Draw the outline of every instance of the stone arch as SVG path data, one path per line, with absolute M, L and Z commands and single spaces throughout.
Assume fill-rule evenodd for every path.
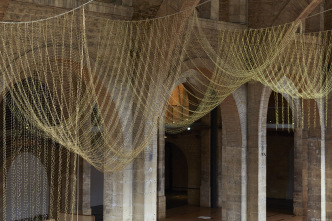
M 130 140 L 129 136 L 125 129 L 128 127 L 129 122 L 126 123 L 124 113 L 119 113 L 119 105 L 121 104 L 116 103 L 116 95 L 111 93 L 110 87 L 115 87 L 115 85 L 107 85 L 99 79 L 99 76 L 89 75 L 90 71 L 87 66 L 82 66 L 82 73 L 73 73 L 73 76 L 77 77 L 78 80 L 81 80 L 84 85 L 89 85 L 88 81 L 92 81 L 97 91 L 95 92 L 101 94 L 105 96 L 99 96 L 97 100 L 93 101 L 88 101 L 91 103 L 88 107 L 87 115 L 91 116 L 90 115 L 95 104 L 101 106 L 100 111 L 103 119 L 107 119 L 108 124 L 111 124 L 114 129 L 115 127 L 116 134 L 113 135 L 121 137 L 113 140 L 117 140 L 120 146 L 125 140 Z M 16 78 L 2 84 L 0 90 L 0 102 L 5 95 L 15 84 L 20 82 L 29 77 L 35 78 L 43 83 L 47 85 L 50 79 L 45 78 L 43 79 L 38 76 L 33 76 L 30 74 L 26 75 L 21 72 Z M 22 57 L 26 57 L 28 60 L 25 62 L 31 62 L 32 66 L 31 68 L 40 71 L 42 71 L 39 64 L 33 61 L 32 53 L 39 53 L 46 54 L 45 50 L 47 50 L 45 45 L 38 48 L 35 48 L 34 51 L 29 50 L 27 51 L 23 51 L 20 55 L 20 57 L 16 58 L 12 63 L 7 66 L 12 65 L 21 62 L 18 60 Z M 50 61 L 56 64 L 62 64 L 65 66 L 73 66 L 80 70 L 80 61 L 72 60 L 65 58 L 51 58 Z M 90 61 L 92 66 L 93 66 L 94 57 L 92 54 Z M 109 105 L 104 105 L 105 100 L 109 102 Z M 82 78 L 79 78 L 80 74 L 82 74 Z
M 211 78 L 214 65 L 212 61 L 209 59 L 199 58 L 195 58 L 195 59 L 184 61 L 181 66 L 181 72 L 174 81 L 174 83 L 171 87 L 167 92 L 170 96 L 173 91 L 178 85 L 183 84 L 195 95 L 198 99 L 203 98 L 204 94 L 198 91 L 205 91 L 207 88 L 198 81 L 200 81 L 205 82 L 207 86 L 208 84 L 208 78 Z M 197 89 L 193 88 L 197 86 Z M 199 102 L 198 100 L 197 103 Z
M 181 152 L 183 156 L 184 159 L 182 163 L 183 166 L 186 165 L 185 168 L 181 168 L 181 172 L 177 173 L 182 175 L 187 176 L 181 181 L 178 180 L 178 184 L 179 183 L 187 182 L 186 183 L 185 189 L 186 187 L 187 203 L 185 204 L 198 205 L 196 204 L 200 201 L 196 198 L 199 197 L 199 193 L 193 188 L 197 188 L 197 184 L 198 186 L 200 185 L 196 182 L 199 176 L 199 172 L 200 168 L 197 164 L 197 160 L 199 160 L 199 156 L 195 155 L 195 151 L 191 151 L 189 147 L 183 143 L 179 143 L 174 140 L 170 140 L 168 139 L 165 143 L 165 191 L 167 187 L 166 178 L 166 172 L 167 174 L 166 167 L 167 153 L 169 154 L 170 149 L 166 150 L 166 148 L 170 148 L 171 147 L 173 152 Z M 179 156 L 172 156 L 176 158 L 174 159 L 180 160 Z M 180 189 L 176 188 L 176 190 L 181 190 L 181 187 Z M 173 185 L 169 183 L 171 186 Z M 170 181 L 169 178 L 168 181 Z M 174 173 L 174 168 L 173 171 Z
M 206 58 L 192 58 L 192 59 L 184 61 L 181 66 L 181 73 L 179 77 L 180 78 L 188 77 L 190 76 L 190 72 L 186 72 L 189 70 L 194 70 L 202 74 L 206 76 L 204 77 L 211 78 L 212 74 L 212 71 L 210 71 L 215 69 L 215 64 L 210 59 Z
M 297 126 L 301 125 L 300 119 L 306 118 L 306 106 L 303 111 L 300 99 L 293 99 L 288 95 L 282 92 L 281 94 L 288 103 L 292 111 L 295 125 L 294 126 L 294 174 L 296 177 L 294 187 L 296 188 L 294 191 L 294 205 L 300 206 L 300 208 L 294 208 L 294 215 L 302 215 L 306 213 L 306 203 L 308 202 L 302 200 L 306 198 L 308 193 L 304 192 L 307 184 L 302 181 L 308 182 L 307 180 L 302 178 L 303 168 L 302 162 L 308 159 L 302 159 L 305 155 L 302 153 L 307 151 L 303 146 L 303 131 L 306 135 L 308 133 L 307 129 L 303 130 Z M 261 93 L 259 110 L 258 131 L 258 177 L 259 181 L 258 192 L 258 208 L 260 208 L 258 216 L 260 221 L 266 219 L 266 144 L 266 131 L 267 125 L 266 121 L 268 104 L 272 91 L 268 86 L 263 86 L 262 93 Z M 325 157 L 325 135 L 324 133 L 325 129 L 323 124 L 319 128 L 320 134 L 320 151 Z M 325 174 L 321 178 L 321 193 L 325 196 Z M 292 87 L 292 84 L 288 82 L 288 79 L 282 79 L 281 82 L 286 87 Z M 325 210 L 325 198 L 321 197 L 321 211 L 326 211 Z M 320 105 L 317 105 L 318 111 L 321 119 L 324 118 L 324 110 L 319 109 Z M 321 171 L 325 170 L 325 158 L 321 157 Z M 320 216 L 325 216 L 322 212 Z M 305 116 L 301 116 L 303 112 Z M 324 123 L 324 120 L 320 121 Z
M 1 148 L 0 155 L 4 157 L 2 163 L 0 164 L 0 168 L 3 172 L 0 179 L 6 184 L 7 182 L 7 177 L 10 167 L 19 156 L 23 154 L 29 154 L 29 156 L 34 157 L 44 168 L 47 173 L 44 175 L 50 184 L 53 178 L 53 187 L 55 185 L 61 186 L 61 188 L 56 188 L 52 191 L 47 192 L 54 197 L 52 199 L 58 199 L 58 194 L 64 195 L 72 186 L 72 177 L 74 169 L 73 164 L 73 154 L 59 144 L 45 137 L 41 138 L 30 136 L 24 138 L 14 135 L 13 137 L 10 132 L 5 133 L 1 133 L 0 137 L 6 142 L 1 142 Z M 58 165 L 52 165 L 52 153 L 55 157 L 62 153 L 60 164 L 65 165 L 68 169 L 68 181 L 60 183 L 54 179 L 58 170 Z M 5 211 L 2 210 L 6 207 L 2 206 L 6 203 L 6 198 L 5 196 L 6 192 L 4 188 L 0 188 L 0 216 L 4 215 Z M 47 200 L 49 206 L 48 215 L 55 217 L 57 216 L 55 209 L 52 213 L 51 206 L 53 209 L 55 204 L 60 202 Z M 3 110 L 8 111 L 4 106 L 6 104 L 2 101 L 0 104 L 0 116 L 1 128 L 4 124 L 3 119 L 4 115 Z M 73 200 L 70 195 L 66 200 L 70 204 Z M 47 148 L 40 148 L 42 147 L 46 147 L 47 144 Z M 36 173 L 40 172 L 39 169 Z M 18 123 L 14 121 L 13 123 Z

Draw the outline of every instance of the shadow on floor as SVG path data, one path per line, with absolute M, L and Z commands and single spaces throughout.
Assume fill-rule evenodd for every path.
M 273 211 L 285 214 L 293 214 L 293 200 L 279 199 L 267 198 L 266 201 L 266 207 L 269 211 Z
M 178 207 L 187 205 L 187 199 L 188 201 L 187 192 L 183 191 L 167 191 L 165 192 L 166 198 L 166 209 L 169 209 Z
M 222 209 L 220 208 L 213 209 L 200 207 L 190 206 L 186 205 L 188 206 L 183 206 L 167 210 L 167 214 L 165 219 L 161 219 L 158 221 L 191 221 L 198 220 L 196 221 L 202 220 L 204 219 L 197 218 L 202 216 L 206 217 L 210 217 L 211 220 L 221 220 L 222 213 Z M 268 209 L 267 212 L 267 216 L 266 221 L 302 221 L 304 218 L 300 216 L 296 216 L 279 212 L 275 212 Z

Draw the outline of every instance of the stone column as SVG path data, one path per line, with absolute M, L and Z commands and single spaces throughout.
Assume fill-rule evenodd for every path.
M 80 183 L 80 192 L 81 196 L 79 197 L 81 201 L 82 199 L 81 210 L 83 215 L 91 215 L 91 183 L 91 166 L 87 161 L 82 158 L 80 158 L 79 163 L 80 168 L 79 169 L 80 174 L 78 178 Z M 82 141 L 82 146 L 91 146 L 92 124 L 91 119 L 91 115 L 89 112 L 89 115 L 85 117 L 82 117 L 83 125 L 82 129 L 80 129 L 80 138 Z M 83 131 L 83 127 L 84 129 L 86 131 Z
M 321 135 L 319 129 L 309 129 L 311 130 L 304 129 L 302 138 L 303 150 L 302 148 L 303 153 L 302 158 L 303 165 L 302 174 L 302 188 L 303 212 L 304 220 L 321 220 Z
M 131 163 L 119 171 L 110 173 L 104 173 L 104 214 L 103 221 L 120 221 L 124 220 L 128 221 L 133 220 L 133 163 Z M 132 150 L 132 136 L 133 136 L 131 124 L 133 105 L 131 100 L 128 100 L 126 104 L 123 108 L 121 113 L 119 113 L 119 116 L 121 124 L 117 130 L 118 133 L 122 135 L 122 138 L 124 142 L 123 148 L 129 151 Z M 126 121 L 122 121 L 122 119 L 127 119 Z
M 325 152 L 326 160 L 326 197 L 327 201 L 326 202 L 326 220 L 332 220 L 332 170 L 332 136 L 331 117 L 328 117 L 327 120 L 328 123 L 326 127 L 326 139 L 325 144 L 326 148 Z M 332 101 L 330 100 L 329 99 L 328 104 L 329 104 L 328 111 L 329 116 L 331 116 L 332 106 Z
M 223 193 L 222 198 L 222 220 L 241 221 L 246 219 L 246 188 L 247 174 L 246 163 L 247 165 L 246 156 L 247 149 L 246 144 L 246 108 L 247 104 L 246 89 L 246 85 L 244 85 L 223 101 L 221 105 L 222 119 L 223 123 L 222 130 L 222 190 Z
M 246 213 L 242 214 L 242 195 L 246 193 L 242 189 L 242 181 L 243 177 L 242 170 L 243 165 L 246 164 L 246 160 L 243 161 L 242 156 L 242 133 L 246 131 L 242 131 L 240 117 L 239 118 L 238 108 L 234 100 L 233 95 L 230 95 L 222 102 L 221 107 L 223 125 L 222 130 L 222 193 L 223 191 L 222 200 L 222 220 L 229 220 L 233 221 L 237 220 L 239 221 L 244 219 Z M 246 122 L 243 124 L 246 125 Z
M 147 220 L 152 221 L 157 220 L 157 131 L 154 131 L 151 140 L 141 154 L 136 158 L 134 162 L 133 177 L 133 214 L 134 220 Z
M 91 215 L 91 192 L 90 194 L 91 188 L 91 165 L 85 160 L 83 160 L 83 198 L 82 209 L 83 215 Z
M 163 122 L 159 122 L 158 139 L 158 184 L 157 188 L 158 192 L 158 197 L 157 201 L 158 206 L 157 210 L 158 214 L 158 219 L 161 219 L 166 218 L 166 207 L 165 186 L 165 127 Z
M 222 178 L 222 167 L 223 169 L 222 158 L 223 154 L 222 153 L 222 126 L 220 128 L 220 125 L 222 125 L 222 121 L 221 116 L 220 117 L 219 115 L 220 119 L 218 119 L 218 130 L 217 134 L 218 138 L 217 145 L 217 207 L 220 208 L 222 207 L 223 192 L 222 183 L 223 179 Z
M 121 171 L 116 172 L 112 173 L 104 173 L 104 221 L 113 221 L 128 220 L 132 220 L 132 164 L 131 164 L 125 168 Z
M 201 132 L 201 177 L 200 196 L 200 206 L 203 207 L 210 207 L 211 202 L 211 198 L 210 177 L 210 114 L 208 114 L 202 118 L 201 121 L 202 124 L 208 128 L 206 129 L 202 129 Z
M 302 149 L 303 149 L 302 140 L 302 130 L 300 129 L 295 129 L 294 136 L 294 182 L 293 203 L 293 211 L 294 215 L 301 216 L 303 215 L 303 211 L 302 192 L 302 175 L 303 159 L 303 155 L 304 153 Z
M 248 156 L 247 161 L 248 170 L 247 201 L 247 221 L 261 221 L 266 220 L 266 148 L 266 120 L 268 101 L 271 93 L 270 89 L 259 83 L 248 82 L 248 119 L 247 123 L 248 149 Z
M 313 127 L 312 113 L 310 119 L 308 120 L 309 113 L 313 111 L 315 107 L 311 101 L 308 105 L 307 101 L 304 105 L 304 128 L 302 132 L 302 153 L 303 151 L 302 160 L 303 164 L 302 173 L 302 191 L 303 213 L 304 220 L 326 220 L 326 215 L 325 188 L 326 183 L 325 174 L 325 129 L 324 125 Z M 310 125 L 308 126 L 307 122 L 310 122 Z M 316 111 L 321 114 L 319 110 Z

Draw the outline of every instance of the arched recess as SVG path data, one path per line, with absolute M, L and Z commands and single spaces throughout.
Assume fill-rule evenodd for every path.
M 293 100 L 286 99 L 282 94 L 276 93 L 271 93 L 269 100 L 267 118 L 266 145 L 267 143 L 266 158 L 266 166 L 267 170 L 266 185 L 267 209 L 276 210 L 282 210 L 289 213 L 293 213 L 294 173 L 294 129 L 293 131 L 295 121 L 293 125 L 294 116 L 292 112 L 292 108 L 288 106 L 288 102 Z M 277 115 L 278 119 L 275 119 Z
M 47 219 L 49 211 L 49 184 L 46 169 L 38 158 L 31 153 L 24 152 L 16 156 L 9 169 L 7 174 L 6 185 L 7 186 L 6 193 L 7 204 L 6 211 L 6 221 L 17 220 L 21 220 L 29 218 L 40 219 Z
M 173 85 L 166 92 L 170 97 L 173 91 L 178 85 L 183 84 L 189 92 L 199 99 L 197 100 L 193 97 L 189 97 L 189 99 L 194 100 L 195 103 L 198 103 L 200 98 L 204 95 L 196 92 L 198 91 L 191 87 L 193 86 L 201 92 L 207 89 L 201 86 L 198 81 L 206 81 L 206 77 L 202 76 L 202 74 L 209 74 L 208 68 L 204 68 L 204 73 L 195 66 L 199 63 L 201 67 L 207 67 L 205 66 L 213 67 L 213 63 L 208 59 L 195 59 L 195 64 L 191 61 L 184 61 L 183 65 L 181 65 L 181 74 L 179 74 L 175 80 Z M 165 129 L 163 125 L 164 121 L 163 118 L 160 122 L 158 141 L 158 163 L 159 167 L 158 176 L 158 217 L 163 219 L 166 215 L 166 208 L 164 195 L 165 183 L 163 174 L 164 174 L 165 157 L 164 153 L 165 137 Z M 190 133 L 189 137 L 191 137 L 190 142 L 194 142 L 193 149 L 192 147 L 191 153 L 196 155 L 197 159 L 195 160 L 196 164 L 195 163 L 196 170 L 200 170 L 201 152 L 200 153 L 201 140 L 197 137 L 199 137 L 198 130 L 195 131 L 196 135 L 191 131 L 184 133 Z M 189 198 L 189 203 L 196 205 L 200 205 L 200 185 L 199 187 L 200 180 L 200 176 L 195 176 L 195 185 L 191 187 Z M 208 178 L 210 175 L 208 171 L 209 164 L 207 164 L 203 173 L 206 172 L 205 176 Z M 195 107 L 189 105 L 189 110 L 194 110 Z M 208 152 L 209 148 L 204 148 Z M 205 183 L 208 184 L 207 188 L 209 188 L 209 183 Z M 167 105 L 166 101 L 163 105 Z M 169 140 L 170 137 L 166 138 Z
M 116 139 L 119 145 L 123 144 L 123 140 L 132 140 L 128 133 L 125 133 L 125 128 L 129 127 L 130 122 L 124 120 L 128 118 L 128 116 L 130 111 L 119 113 L 118 110 L 121 106 L 115 102 L 120 94 L 111 94 L 111 88 L 116 86 L 102 82 L 100 76 L 92 76 L 87 66 L 81 66 L 81 61 L 73 60 L 66 58 L 54 58 L 50 57 L 46 62 L 51 66 L 57 67 L 61 67 L 65 69 L 71 70 L 70 67 L 78 71 L 71 73 L 71 76 L 77 81 L 76 84 L 82 83 L 84 90 L 92 81 L 95 89 L 96 89 L 95 93 L 103 95 L 104 96 L 98 96 L 98 100 L 86 100 L 86 118 L 84 115 L 84 119 L 88 120 L 95 104 L 99 107 L 98 109 L 103 119 L 108 119 L 105 122 L 105 128 L 114 128 Z M 40 74 L 34 74 L 37 73 L 42 73 L 46 71 L 50 71 L 50 67 L 38 62 L 39 61 L 34 60 L 37 55 L 53 54 L 51 49 L 42 46 L 33 50 L 23 51 L 11 64 L 7 64 L 8 66 L 19 67 L 18 73 L 14 78 L 8 79 L 5 77 L 6 81 L 1 85 L 0 92 L 0 102 L 3 98 L 14 85 L 19 83 L 28 78 L 33 78 L 48 86 L 60 94 L 62 85 L 59 80 L 60 76 L 53 76 L 54 78 Z M 28 71 L 23 70 L 20 58 L 26 63 L 31 64 Z M 81 130 L 80 132 L 83 138 L 89 136 L 90 130 Z M 91 61 L 90 65 L 94 66 L 94 56 L 91 56 L 89 61 Z M 83 124 L 90 124 L 90 122 L 83 122 Z M 125 150 L 130 150 L 131 147 Z M 57 73 L 53 71 L 52 74 Z M 79 52 L 72 49 L 77 53 Z
M 165 139 L 170 142 L 170 137 L 167 137 L 167 134 L 165 134 L 165 122 L 167 116 L 162 116 L 159 122 L 158 143 L 158 183 L 157 187 L 158 193 L 158 219 L 166 218 L 166 208 L 165 185 Z M 191 89 L 190 84 L 195 84 L 194 78 L 199 77 L 199 72 L 193 69 L 185 69 L 175 81 L 171 88 L 169 88 L 166 92 L 170 97 L 175 88 L 182 84 L 185 87 L 189 90 L 194 94 L 193 90 Z M 196 156 L 195 162 L 196 162 L 194 171 L 200 171 L 200 163 L 196 163 L 200 161 L 200 141 L 197 136 L 193 135 L 190 140 L 194 142 L 194 144 L 191 148 L 190 153 Z M 196 179 L 200 176 L 195 176 L 195 183 L 190 191 L 189 198 L 190 203 L 195 205 L 199 205 L 199 201 L 200 195 L 199 191 L 200 179 Z M 167 101 L 161 105 L 165 105 L 165 110 L 167 110 Z M 193 110 L 193 107 L 189 106 L 189 110 Z M 199 96 L 198 94 L 194 96 Z M 191 82 L 188 84 L 186 83 Z
M 324 157 L 325 155 L 325 141 L 324 125 L 313 127 L 313 118 L 308 119 L 311 110 L 311 118 L 314 109 L 316 108 L 319 114 L 318 118 L 324 119 L 323 115 L 324 111 L 319 110 L 320 105 L 316 101 L 304 102 L 297 99 L 291 99 L 287 94 L 281 94 L 288 103 L 293 114 L 294 122 L 294 175 L 293 212 L 296 215 L 302 215 L 305 217 L 318 218 L 325 217 L 325 179 L 325 173 L 319 173 L 316 171 L 325 171 L 325 158 L 319 155 L 320 151 Z M 262 220 L 266 219 L 266 160 L 267 150 L 266 146 L 267 112 L 269 99 L 272 91 L 269 87 L 264 86 L 261 95 L 259 111 L 258 148 L 258 178 L 259 182 L 258 187 L 258 206 L 259 210 L 258 219 Z M 316 198 L 310 190 L 310 186 L 315 186 L 319 191 L 322 197 Z M 316 206 L 314 207 L 312 202 L 316 202 Z M 307 173 L 311 173 L 310 177 Z M 310 126 L 307 125 L 310 121 Z
M 71 76 L 81 80 L 83 84 L 83 87 L 89 83 L 91 79 L 96 89 L 96 93 L 99 93 L 103 96 L 99 96 L 97 100 L 83 101 L 90 104 L 92 106 L 87 106 L 86 117 L 84 116 L 86 121 L 82 122 L 83 126 L 79 133 L 86 143 L 90 142 L 86 139 L 91 139 L 91 129 L 89 130 L 91 126 L 91 122 L 89 122 L 91 112 L 94 104 L 102 107 L 99 110 L 104 119 L 108 119 L 106 123 L 110 127 L 116 132 L 111 137 L 117 137 L 117 141 L 119 146 L 124 146 L 123 150 L 129 152 L 133 149 L 131 139 L 132 134 L 127 132 L 126 128 L 130 127 L 130 114 L 132 114 L 131 109 L 129 109 L 118 114 L 119 104 L 115 102 L 120 94 L 112 89 L 116 87 L 107 81 L 101 81 L 100 76 L 91 76 L 87 67 L 83 66 L 82 71 L 71 73 Z M 52 78 L 43 77 L 41 76 L 44 70 L 42 63 L 36 63 L 33 58 L 37 55 L 43 55 L 47 54 L 46 48 L 40 47 L 42 48 L 35 48 L 33 52 L 32 51 L 22 52 L 20 57 L 13 61 L 11 65 L 20 67 L 20 59 L 24 60 L 24 63 L 28 63 L 32 64 L 28 73 L 19 72 L 15 78 L 2 84 L 0 92 L 2 96 L 0 98 L 1 100 L 15 84 L 21 82 L 27 78 L 34 78 L 43 84 L 48 85 L 54 85 Z M 90 195 L 86 189 L 86 186 L 81 184 L 85 181 L 85 175 L 90 173 L 82 172 L 85 168 L 80 165 L 79 172 L 79 178 L 78 183 L 80 183 L 79 202 L 79 209 L 83 207 L 83 211 L 90 211 Z M 80 65 L 80 61 L 72 60 L 68 58 L 50 58 L 49 62 L 55 65 L 62 65 L 70 71 L 70 67 L 77 67 L 76 70 L 81 70 Z M 121 180 L 107 179 L 108 184 L 106 188 L 111 188 L 110 182 L 122 182 Z M 54 90 L 60 91 L 61 84 L 56 84 Z M 61 188 L 61 192 L 65 192 L 69 188 L 68 185 Z M 109 199 L 105 205 L 107 208 L 112 208 L 110 201 Z M 91 65 L 93 66 L 94 57 L 91 55 Z M 41 75 L 32 75 L 32 74 L 40 71 Z M 46 164 L 49 172 L 53 169 L 49 168 L 49 164 Z M 126 145 L 122 145 L 124 140 L 127 140 Z M 111 198 L 111 196 L 106 194 L 106 199 Z M 105 101 L 109 102 L 109 105 L 105 105 Z M 63 149 L 62 153 L 68 151 L 61 147 Z M 74 154 L 69 154 L 71 159 Z M 127 160 L 129 165 L 131 159 Z M 115 208 L 116 212 L 121 210 Z M 108 194 L 113 192 L 111 191 L 107 191 Z M 56 142 L 51 141 L 52 145 Z M 59 80 L 56 75 L 55 79 Z M 103 129 L 107 128 L 106 124 Z M 86 144 L 84 147 L 89 148 Z M 82 74 L 82 78 L 78 77 Z M 57 148 L 54 152 L 58 152 Z M 91 168 L 85 167 L 89 170 Z M 52 213 L 56 212 L 54 209 Z M 112 94 L 109 92 L 115 92 Z M 88 188 L 90 191 L 90 186 Z
M 162 140 L 159 141 L 159 149 L 166 143 L 171 144 L 175 147 L 177 146 L 183 153 L 188 163 L 188 169 L 183 168 L 179 167 L 179 171 L 189 174 L 185 192 L 187 196 L 187 203 L 190 205 L 200 205 L 200 194 L 199 187 L 200 189 L 201 159 L 201 140 L 199 137 L 199 130 L 200 124 L 195 123 L 190 126 L 191 130 L 188 130 L 181 132 L 181 135 L 174 135 L 166 133 L 161 134 Z M 180 97 L 184 96 L 185 100 L 189 100 L 197 102 L 195 98 L 189 94 L 194 94 L 187 82 L 182 82 L 184 83 L 178 85 L 182 88 L 187 88 L 185 89 L 191 93 L 184 93 L 180 95 Z M 168 179 L 165 177 L 160 177 L 161 183 L 163 179 L 164 179 L 164 189 L 167 190 Z M 161 154 L 170 154 L 170 151 L 167 152 L 165 147 L 164 150 L 166 152 Z M 187 109 L 193 110 L 192 106 L 188 105 Z M 164 160 L 168 159 L 169 155 L 165 155 Z M 162 166 L 165 169 L 166 162 L 164 162 Z M 166 114 L 166 121 L 169 117 Z M 184 91 L 174 91 L 182 93 Z M 162 185 L 158 187 L 160 191 Z M 179 95 L 176 92 L 175 96 Z M 160 143 L 160 142 L 164 142 L 164 144 Z M 178 117 L 178 114 L 175 115 Z M 170 150 L 170 148 L 167 149 Z
M 56 218 L 59 214 L 57 208 L 63 208 L 61 212 L 69 212 L 74 201 L 73 186 L 75 166 L 73 155 L 70 151 L 47 137 L 41 136 L 40 132 L 36 131 L 30 131 L 28 122 L 24 117 L 16 115 L 12 113 L 12 105 L 11 95 L 7 91 L 5 98 L 1 99 L 0 108 L 0 136 L 2 140 L 0 153 L 2 160 L 0 167 L 2 172 L 0 178 L 4 185 L 0 189 L 0 211 L 1 217 L 9 216 L 6 213 L 8 208 L 12 208 L 12 201 L 8 200 L 7 192 L 9 183 L 13 183 L 13 179 L 8 182 L 8 175 L 14 175 L 14 178 L 25 179 L 30 182 L 29 178 L 33 176 L 34 186 L 24 182 L 22 189 L 19 182 L 16 183 L 15 191 L 20 192 L 25 191 L 29 200 L 24 199 L 25 196 L 18 196 L 18 200 L 23 199 L 25 204 L 20 201 L 16 203 L 22 207 L 26 206 L 26 209 L 16 215 L 22 216 L 27 213 L 28 209 L 33 205 L 33 210 L 37 207 L 44 208 L 48 207 L 47 213 L 43 214 L 36 214 L 38 219 L 43 217 Z M 11 166 L 19 158 L 18 164 L 23 167 L 27 164 L 26 168 L 17 171 L 13 170 L 9 173 Z M 34 82 L 37 87 L 43 87 L 42 82 L 35 80 Z M 41 164 L 46 172 L 45 174 L 39 169 Z M 62 175 L 56 175 L 60 167 L 62 170 Z M 38 201 L 40 194 L 43 194 L 43 201 Z M 42 190 L 38 182 L 44 182 Z M 45 176 L 48 182 L 47 184 L 42 180 Z M 23 154 L 29 154 L 28 157 L 21 155 Z M 22 176 L 29 173 L 29 177 Z M 33 155 L 37 159 L 31 159 Z M 45 194 L 47 186 L 47 197 Z M 22 157 L 24 160 L 23 165 L 22 163 Z M 32 166 L 28 163 L 33 162 Z M 29 172 L 32 169 L 34 173 Z M 38 202 L 33 201 L 34 199 Z

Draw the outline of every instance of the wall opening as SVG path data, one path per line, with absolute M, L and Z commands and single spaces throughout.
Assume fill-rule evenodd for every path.
M 269 210 L 292 214 L 293 210 L 294 175 L 294 135 L 292 119 L 292 113 L 290 107 L 288 109 L 286 99 L 280 94 L 272 93 L 269 100 L 267 119 L 267 130 L 266 134 L 267 154 L 266 188 L 267 208 Z M 278 111 L 278 116 L 276 116 L 276 111 Z
M 184 154 L 179 147 L 168 142 L 166 142 L 165 145 L 165 185 L 166 205 L 166 209 L 169 209 L 189 204 L 188 203 L 188 166 L 186 158 Z
M 177 134 L 167 133 L 165 135 L 165 185 L 166 209 L 168 209 L 183 205 L 200 205 L 201 165 L 201 125 L 199 121 L 192 124 L 185 130 Z M 193 104 L 197 104 L 197 102 L 189 85 L 185 84 L 179 84 L 173 91 L 169 100 L 165 116 L 166 122 L 170 124 L 180 121 L 186 120 L 194 108 Z

